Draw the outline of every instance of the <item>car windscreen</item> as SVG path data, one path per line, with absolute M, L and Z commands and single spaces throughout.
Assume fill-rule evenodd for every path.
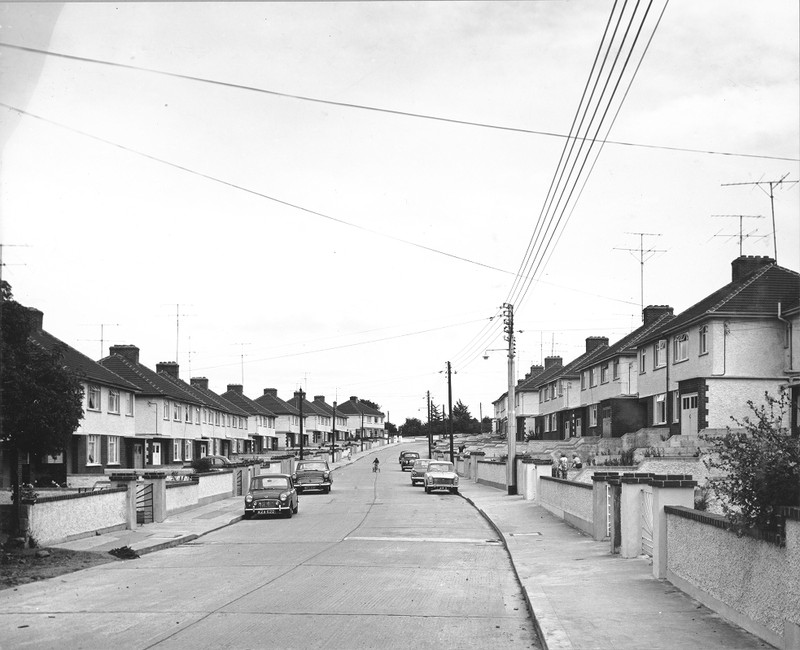
M 429 466 L 430 460 L 424 459 L 422 460 L 417 460 L 414 464 L 413 469 L 423 469 Z
M 255 490 L 266 489 L 287 489 L 289 486 L 288 480 L 284 477 L 259 476 L 252 479 L 251 484 L 251 489 Z
M 418 453 L 415 453 L 411 452 L 413 453 L 408 453 L 404 454 L 404 460 L 408 461 L 412 461 L 420 457 Z
M 435 462 L 429 464 L 427 468 L 429 472 L 444 472 L 453 471 L 453 465 L 448 462 Z
M 325 462 L 299 462 L 296 467 L 296 471 L 304 471 L 313 470 L 324 471 L 328 469 L 328 468 Z

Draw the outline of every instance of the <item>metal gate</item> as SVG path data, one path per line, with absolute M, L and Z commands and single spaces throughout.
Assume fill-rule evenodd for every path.
M 236 470 L 235 496 L 241 496 L 243 493 L 242 489 L 243 479 L 243 470 L 241 469 Z
M 643 553 L 651 557 L 653 556 L 653 516 L 652 493 L 642 490 L 641 495 L 641 548 Z
M 153 483 L 146 483 L 136 487 L 136 500 L 137 522 L 139 524 L 153 523 L 154 519 L 153 506 Z

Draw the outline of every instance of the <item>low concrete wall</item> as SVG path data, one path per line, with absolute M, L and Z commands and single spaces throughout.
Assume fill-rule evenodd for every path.
M 540 477 L 538 501 L 545 508 L 571 525 L 590 535 L 594 533 L 593 518 L 593 486 L 581 483 L 545 476 Z
M 204 505 L 211 502 L 232 496 L 232 472 L 223 470 L 219 472 L 197 474 L 198 482 L 198 505 Z
M 483 484 L 500 489 L 507 489 L 506 476 L 506 462 L 479 460 L 477 466 L 477 482 Z
M 124 487 L 99 491 L 39 498 L 35 504 L 27 505 L 29 534 L 39 546 L 93 534 L 97 531 L 125 529 L 127 521 L 126 515 L 127 491 Z
M 795 514 L 787 517 L 785 547 L 772 542 L 747 536 L 739 537 L 727 528 L 723 517 L 686 508 L 667 508 L 667 579 L 680 589 L 740 626 L 779 648 L 800 648 L 800 509 L 794 508 Z
M 197 481 L 166 481 L 166 511 L 168 515 L 178 513 L 196 507 L 198 503 L 199 485 Z

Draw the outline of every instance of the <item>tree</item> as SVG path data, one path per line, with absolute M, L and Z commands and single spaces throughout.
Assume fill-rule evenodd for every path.
M 459 399 L 453 409 L 453 422 L 454 432 L 463 433 L 477 433 L 479 430 L 479 424 L 477 420 L 471 416 L 469 408 L 460 401 Z
M 63 345 L 48 350 L 36 344 L 30 338 L 34 327 L 30 312 L 23 306 L 13 300 L 10 285 L 3 281 L 0 287 L 0 322 L 2 333 L 0 356 L 2 363 L 0 384 L 2 388 L 2 408 L 0 412 L 0 442 L 10 449 L 14 458 L 12 479 L 15 487 L 15 493 L 19 493 L 21 454 L 27 453 L 34 457 L 63 452 L 67 447 L 71 434 L 77 429 L 83 416 L 82 402 L 83 388 L 77 376 L 63 365 Z
M 423 425 L 418 418 L 406 418 L 406 422 L 399 427 L 399 432 L 402 437 L 412 437 L 424 435 Z
M 379 405 L 372 401 L 367 399 L 359 398 L 358 402 L 366 405 L 378 411 L 380 411 L 381 410 Z
M 398 430 L 396 425 L 390 422 L 386 422 L 384 426 L 387 433 L 391 436 L 397 435 Z
M 708 482 L 720 499 L 724 514 L 737 530 L 755 527 L 777 531 L 779 507 L 800 505 L 800 440 L 790 436 L 783 424 L 789 401 L 788 394 L 783 390 L 777 399 L 765 392 L 765 403 L 756 407 L 752 401 L 747 402 L 752 414 L 739 420 L 731 418 L 740 427 L 734 430 L 729 427 L 727 434 L 721 437 L 702 436 L 710 445 L 711 453 L 705 464 L 710 469 L 717 470 L 721 476 Z

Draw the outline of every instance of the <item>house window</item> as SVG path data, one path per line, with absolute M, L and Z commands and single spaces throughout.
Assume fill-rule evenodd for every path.
M 553 383 L 549 385 L 550 393 L 550 399 L 555 399 L 556 397 L 556 385 L 557 384 Z
M 583 371 L 581 374 L 581 390 L 585 390 L 587 385 L 587 371 Z
M 564 390 L 564 388 L 563 381 L 559 381 L 558 384 L 558 395 L 559 397 L 563 396 Z
M 598 426 L 597 425 L 598 405 L 595 404 L 590 406 L 589 411 L 589 426 L 592 427 Z
M 184 421 L 187 423 L 192 423 L 191 408 L 188 404 L 184 406 Z
M 134 397 L 133 393 L 126 393 L 126 415 L 130 416 L 134 416 Z
M 673 356 L 674 360 L 673 363 L 688 360 L 688 335 L 684 333 L 675 337 L 674 342 Z
M 653 424 L 666 424 L 666 394 L 658 394 L 654 398 Z
M 100 447 L 101 441 L 99 435 L 88 435 L 87 438 L 86 459 L 87 465 L 99 465 L 101 460 L 100 455 Z
M 673 406 L 672 419 L 673 423 L 679 423 L 680 407 L 680 395 L 678 390 L 672 392 L 673 398 L 672 402 Z
M 181 410 L 180 406 L 177 402 L 173 402 L 173 420 L 179 422 L 181 419 Z
M 620 377 L 619 370 L 619 361 L 620 360 L 616 359 L 613 362 L 613 379 L 617 381 Z
M 192 460 L 192 441 L 187 440 L 184 444 L 184 460 L 188 461 Z
M 220 422 L 220 413 L 216 411 L 214 413 L 214 424 L 215 426 L 219 426 Z
M 708 354 L 708 326 L 702 326 L 699 331 L 699 355 Z
M 183 444 L 181 440 L 173 440 L 173 461 L 181 461 L 181 448 Z
M 108 412 L 118 414 L 120 413 L 120 397 L 119 390 L 115 389 L 109 389 L 108 398 Z
M 170 404 L 168 400 L 164 400 L 163 411 L 163 419 L 165 420 L 169 420 L 170 408 Z
M 662 339 L 657 341 L 654 347 L 654 367 L 657 368 L 663 367 L 666 363 L 666 359 L 667 341 L 664 339 Z
M 608 375 L 609 366 L 608 363 L 601 365 L 601 383 L 608 383 L 609 380 Z
M 642 374 L 646 372 L 646 348 L 641 348 L 639 351 L 639 373 Z
M 593 387 L 597 385 L 597 371 L 596 367 L 592 367 L 589 372 L 590 372 L 590 387 Z
M 200 407 L 196 407 L 195 410 L 195 423 L 196 425 L 200 425 L 201 421 L 201 412 Z
M 551 414 L 551 430 L 555 432 L 556 430 L 557 432 L 557 414 L 553 413 L 555 414 Z
M 120 453 L 119 436 L 108 436 L 107 441 L 107 448 L 108 458 L 107 462 L 109 465 L 114 464 L 119 465 L 119 461 Z
M 550 420 L 549 419 L 549 415 L 544 417 L 544 432 L 549 432 L 549 424 Z
M 541 403 L 544 401 L 543 396 L 543 390 L 541 389 L 538 391 L 539 403 Z
M 101 390 L 99 386 L 90 384 L 89 386 L 87 400 L 87 410 L 100 411 L 101 409 Z

